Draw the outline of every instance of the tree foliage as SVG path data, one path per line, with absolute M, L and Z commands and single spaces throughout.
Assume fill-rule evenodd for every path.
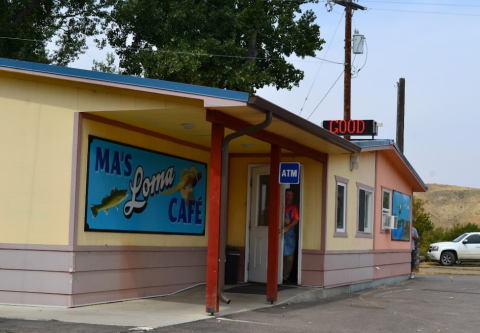
M 288 62 L 287 57 L 294 54 L 299 57 L 314 56 L 324 42 L 320 37 L 320 27 L 314 23 L 316 17 L 312 10 L 302 12 L 301 5 L 310 2 L 318 2 L 318 0 L 283 1 L 267 0 L 178 0 L 174 1 L 156 0 L 120 0 L 111 13 L 104 26 L 108 42 L 115 50 L 120 59 L 120 68 L 124 74 L 251 92 L 266 85 L 272 85 L 279 89 L 290 89 L 303 79 L 304 73 Z
M 0 57 L 21 60 L 45 63 L 53 63 L 59 65 L 65 65 L 78 58 L 79 54 L 84 53 L 86 49 L 86 38 L 100 33 L 101 24 L 109 14 L 109 8 L 115 4 L 117 0 L 1 0 L 0 5 Z M 51 54 L 47 49 L 47 42 L 54 40 L 57 47 Z
M 414 226 L 417 230 L 420 235 L 424 234 L 425 232 L 433 230 L 435 226 L 431 220 L 430 212 L 426 212 L 424 206 L 428 201 L 414 196 L 413 205 L 413 214 Z
M 112 53 L 107 53 L 105 62 L 93 60 L 93 65 L 92 70 L 95 71 L 105 72 L 106 73 L 121 74 L 120 71 L 115 64 L 115 55 Z

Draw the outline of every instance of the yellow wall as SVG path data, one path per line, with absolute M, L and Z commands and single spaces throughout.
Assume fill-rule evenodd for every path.
M 168 108 L 177 108 L 199 106 L 196 101 L 123 90 L 80 83 L 69 82 L 0 71 L 0 212 L 0 243 L 60 245 L 68 245 L 69 235 L 73 132 L 75 112 L 82 111 L 156 110 Z M 132 137 L 132 143 L 147 141 L 158 142 L 153 139 L 139 139 L 128 133 L 126 137 Z M 190 154 L 176 146 L 175 154 Z M 105 245 L 105 242 L 81 239 L 82 241 Z M 130 239 L 128 244 L 139 243 Z M 115 138 L 118 132 L 109 134 Z M 141 235 L 132 238 L 143 239 Z M 119 240 L 115 238 L 114 243 L 119 244 Z M 99 136 L 104 136 L 99 132 L 95 132 Z M 151 239 L 147 244 L 154 244 Z M 184 101 L 189 104 L 179 104 Z
M 358 170 L 350 170 L 350 155 L 346 154 L 342 155 L 329 155 L 328 181 L 327 240 L 327 250 L 360 250 L 373 249 L 373 238 L 361 238 L 355 237 L 357 226 L 357 217 L 358 193 L 357 182 L 375 188 L 375 153 L 365 152 L 366 153 L 355 154 L 360 157 Z M 335 176 L 339 176 L 349 180 L 347 198 L 347 230 L 348 238 L 338 237 L 333 237 L 335 229 L 336 180 Z M 376 207 L 372 207 L 374 212 Z M 374 229 L 372 226 L 372 234 Z
M 245 247 L 246 231 L 247 198 L 248 184 L 248 166 L 252 164 L 269 164 L 269 157 L 232 157 L 230 160 L 229 170 L 230 174 L 229 185 L 228 224 L 228 244 Z M 322 164 L 311 159 L 300 157 L 283 157 L 282 162 L 300 162 L 304 167 L 303 202 L 303 207 L 298 207 L 302 211 L 303 227 L 303 249 L 320 249 L 321 239 L 321 220 L 322 198 Z
M 65 87 L 48 85 L 2 77 L 0 77 L 0 212 L 0 243 L 68 245 L 71 173 L 74 111 L 76 107 L 76 91 Z
M 116 233 L 100 232 L 84 232 L 85 208 L 86 181 L 87 167 L 88 145 L 88 135 L 92 135 L 140 147 L 202 162 L 210 164 L 210 153 L 205 151 L 192 148 L 153 137 L 140 133 L 123 129 L 109 125 L 86 119 L 83 121 L 82 134 L 81 169 L 79 201 L 78 228 L 78 245 L 139 246 L 207 246 L 207 240 L 208 228 L 204 236 L 187 236 L 152 234 Z M 208 207 L 208 195 L 207 197 L 206 207 Z M 206 216 L 208 219 L 208 212 Z

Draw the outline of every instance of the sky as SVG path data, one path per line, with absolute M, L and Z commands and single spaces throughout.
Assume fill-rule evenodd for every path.
M 480 156 L 477 137 L 480 133 L 480 107 L 476 99 L 480 94 L 478 79 L 480 72 L 479 54 L 480 10 L 480 0 L 391 0 L 358 0 L 368 10 L 354 12 L 352 27 L 365 36 L 366 46 L 364 54 L 352 56 L 354 67 L 362 69 L 352 81 L 351 119 L 372 119 L 383 122 L 383 127 L 379 128 L 378 139 L 396 139 L 397 98 L 397 83 L 400 78 L 405 78 L 405 125 L 404 154 L 425 183 L 444 184 L 480 188 L 480 178 L 477 173 Z M 324 62 L 314 58 L 299 59 L 292 56 L 291 61 L 296 67 L 305 71 L 305 77 L 300 86 L 288 91 L 268 87 L 258 90 L 256 94 L 284 108 L 321 126 L 323 120 L 343 119 L 343 76 L 334 83 L 343 71 L 343 65 Z M 321 36 L 326 42 L 316 56 L 336 62 L 344 62 L 344 7 L 335 4 L 332 11 L 328 13 L 324 2 L 302 6 L 315 11 L 317 18 L 316 22 L 321 28 Z M 93 60 L 103 60 L 107 48 L 101 52 L 92 48 L 68 67 L 91 69 Z

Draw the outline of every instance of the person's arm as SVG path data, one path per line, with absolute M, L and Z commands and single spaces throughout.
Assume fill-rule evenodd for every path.
M 290 229 L 294 227 L 298 224 L 299 220 L 298 219 L 294 219 L 292 220 L 291 220 L 289 224 L 284 228 L 284 231 L 285 233 Z
M 416 241 L 418 241 L 420 238 L 417 231 L 416 230 L 415 228 L 415 232 L 412 233 L 412 239 Z

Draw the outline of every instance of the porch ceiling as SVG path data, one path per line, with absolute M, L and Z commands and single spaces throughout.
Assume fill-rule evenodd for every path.
M 206 120 L 206 108 L 185 108 L 180 109 L 143 110 L 88 112 L 89 114 L 116 121 L 146 130 L 155 132 L 194 144 L 210 148 L 211 144 L 211 123 Z M 229 146 L 229 153 L 243 153 L 245 154 L 270 153 L 270 144 L 249 136 L 243 136 L 232 141 Z M 185 129 L 180 125 L 185 123 L 193 124 L 196 126 L 191 129 Z M 235 132 L 227 128 L 225 131 L 226 135 Z M 264 114 L 254 111 L 261 115 L 260 122 L 265 118 Z M 283 149 L 282 153 L 290 153 L 290 151 Z M 242 146 L 247 144 L 247 147 Z
M 207 148 L 211 147 L 211 123 L 206 120 L 206 108 L 200 107 L 194 107 L 180 108 L 176 107 L 163 109 L 87 112 L 90 114 L 158 133 L 180 140 Z M 290 140 L 304 146 L 325 154 L 334 154 L 351 153 L 352 151 L 335 143 L 323 138 L 284 120 L 274 114 L 272 123 L 265 131 Z M 265 113 L 249 106 L 233 106 L 228 107 L 215 107 L 215 111 L 253 125 L 263 122 L 265 118 Z M 271 144 L 249 136 L 244 136 L 231 141 L 229 148 L 229 153 L 242 153 L 246 154 L 270 152 Z M 196 125 L 191 129 L 186 129 L 180 125 L 186 123 Z M 226 126 L 226 135 L 235 131 Z M 290 153 L 291 151 L 283 149 L 281 153 Z

